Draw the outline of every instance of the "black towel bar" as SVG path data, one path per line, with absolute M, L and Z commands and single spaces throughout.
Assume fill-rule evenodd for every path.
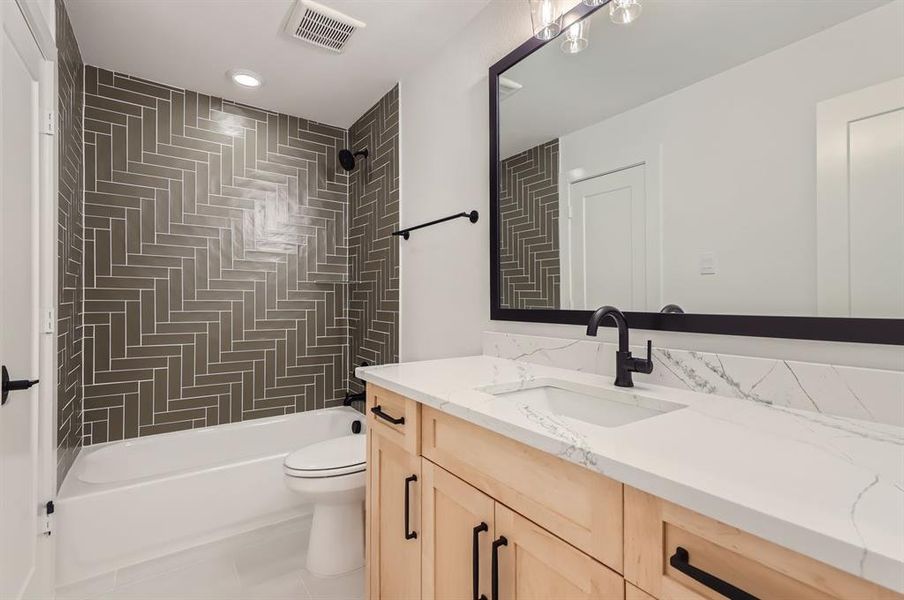
M 478 211 L 474 210 L 468 212 L 463 212 L 411 227 L 392 232 L 392 235 L 399 236 L 406 240 L 410 238 L 410 232 L 416 230 L 458 218 L 468 218 L 471 223 L 477 223 L 479 216 Z

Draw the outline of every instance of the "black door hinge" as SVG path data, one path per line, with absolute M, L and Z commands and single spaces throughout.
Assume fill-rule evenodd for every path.
M 53 514 L 55 510 L 54 502 L 52 500 L 47 502 L 45 506 L 46 510 L 46 514 L 49 515 Z

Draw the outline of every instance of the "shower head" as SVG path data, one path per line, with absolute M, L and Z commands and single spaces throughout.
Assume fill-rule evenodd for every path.
M 355 157 L 361 156 L 366 159 L 369 154 L 366 148 L 353 153 L 347 149 L 343 149 L 339 151 L 338 156 L 340 164 L 344 170 L 351 171 L 355 166 L 356 162 Z

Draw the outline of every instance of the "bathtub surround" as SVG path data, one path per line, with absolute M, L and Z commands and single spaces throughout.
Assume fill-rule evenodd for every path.
M 559 140 L 555 139 L 507 158 L 500 163 L 500 245 L 501 305 L 506 308 L 525 309 L 560 309 L 559 206 Z
M 341 399 L 346 388 L 348 321 L 346 302 L 348 263 L 346 240 L 347 178 L 337 166 L 337 151 L 346 146 L 346 130 L 88 66 L 85 72 L 85 444 L 89 444 L 320 408 Z
M 654 371 L 651 375 L 634 374 L 635 381 L 750 401 L 758 404 L 795 409 L 904 427 L 904 373 L 896 371 L 860 368 L 846 366 L 662 348 L 653 346 Z M 609 376 L 613 376 L 616 344 L 493 332 L 483 332 L 483 355 L 491 356 Z M 645 348 L 639 344 L 643 339 L 635 336 L 631 350 L 637 357 L 645 354 Z
M 354 367 L 363 363 L 380 364 L 398 362 L 399 298 L 399 239 L 390 234 L 399 227 L 399 93 L 397 85 L 351 126 L 349 133 L 349 147 L 355 150 L 368 148 L 368 159 L 358 159 L 356 168 L 349 176 L 349 265 L 350 272 L 349 309 L 351 366 L 349 388 L 355 392 L 364 389 L 353 376 Z
M 57 486 L 61 485 L 82 445 L 82 396 L 83 234 L 83 158 L 82 154 L 84 67 L 79 49 L 63 0 L 55 0 L 58 91 L 58 164 L 57 313 Z

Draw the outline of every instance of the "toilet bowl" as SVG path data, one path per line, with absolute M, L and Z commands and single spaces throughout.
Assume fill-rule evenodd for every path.
M 334 576 L 360 569 L 364 564 L 364 506 L 366 471 L 366 435 L 358 434 L 334 438 L 310 445 L 288 455 L 284 463 L 285 482 L 290 489 L 301 494 L 315 506 L 307 555 L 307 568 L 311 573 L 321 576 Z

